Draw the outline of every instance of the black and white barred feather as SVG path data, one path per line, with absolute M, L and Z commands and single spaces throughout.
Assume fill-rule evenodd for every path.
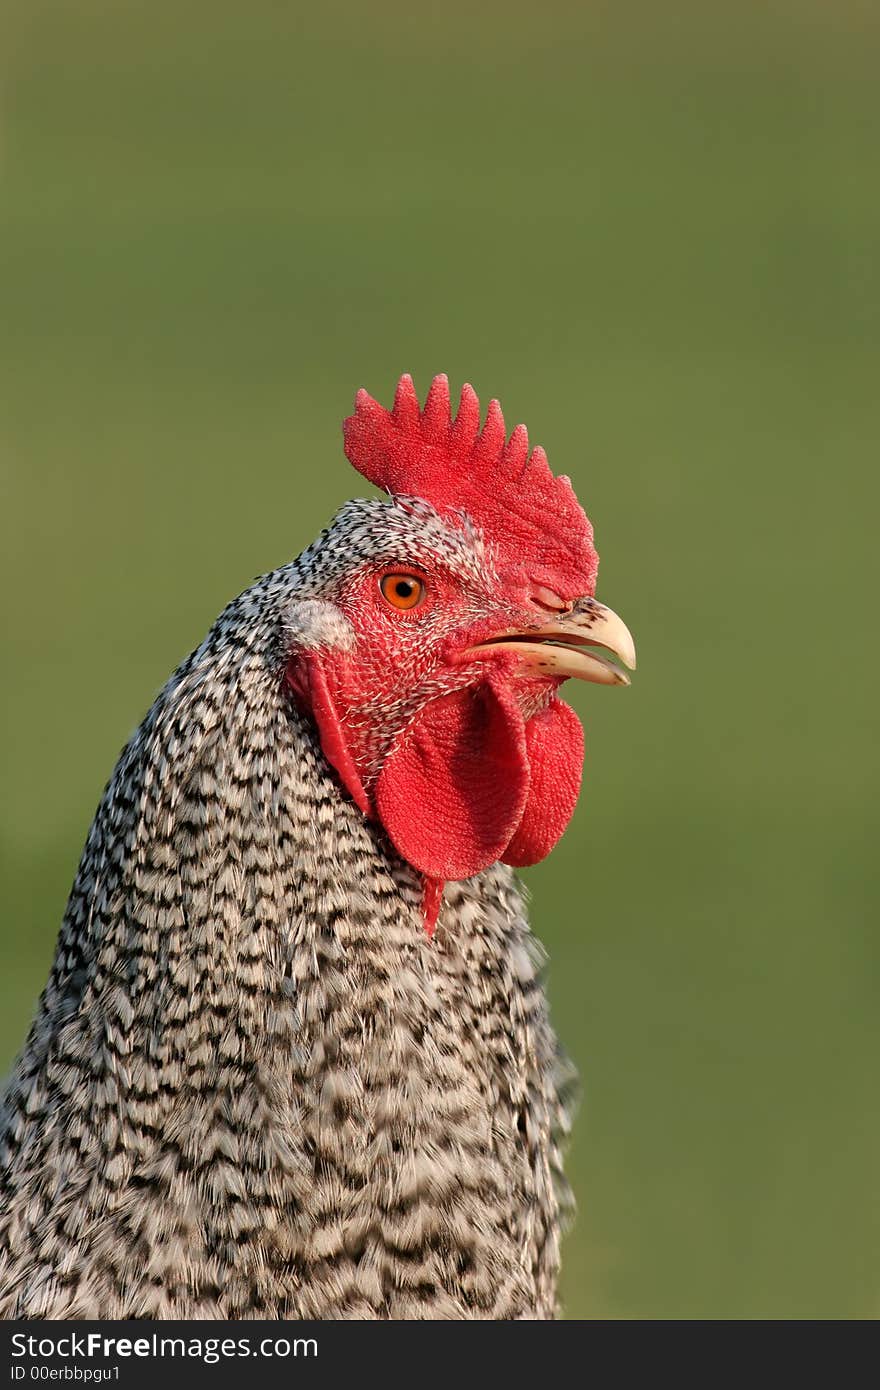
M 378 548 L 439 547 L 462 573 L 487 561 L 477 534 L 444 524 L 421 503 L 353 503 L 299 560 L 259 580 L 225 610 L 203 643 L 171 678 L 118 762 L 90 829 L 38 1014 L 0 1104 L 0 1316 L 9 1318 L 550 1318 L 556 1314 L 561 1217 L 569 1201 L 559 1162 L 571 1084 L 549 1024 L 537 947 L 511 870 L 500 865 L 447 889 L 436 935 L 429 940 L 420 917 L 421 879 L 341 791 L 311 724 L 293 705 L 283 674 L 291 639 L 347 640 L 321 595 L 328 581 Z

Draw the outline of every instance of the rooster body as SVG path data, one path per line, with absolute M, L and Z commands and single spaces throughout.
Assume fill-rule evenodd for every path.
M 569 1121 L 570 1077 L 551 1030 L 541 980 L 541 951 L 531 934 L 512 870 L 494 849 L 502 784 L 488 785 L 485 809 L 471 811 L 467 795 L 515 755 L 537 757 L 521 729 L 555 713 L 556 681 L 539 686 L 530 667 L 519 704 L 508 700 L 496 675 L 489 695 L 474 693 L 486 659 L 430 661 L 409 615 L 375 608 L 400 646 L 390 656 L 374 625 L 363 657 L 361 603 L 381 604 L 389 565 L 414 571 L 439 594 L 446 573 L 464 598 L 452 618 L 439 602 L 427 614 L 435 646 L 454 630 L 482 628 L 481 588 L 501 586 L 502 567 L 482 529 L 464 514 L 451 518 L 423 496 L 396 494 L 390 501 L 351 502 L 301 558 L 257 581 L 225 610 L 204 641 L 169 681 L 119 760 L 90 830 L 39 1010 L 0 1107 L 0 1316 L 8 1318 L 551 1318 L 556 1312 L 560 1230 L 569 1199 L 559 1152 Z M 504 826 L 512 862 L 521 862 L 534 772 Z M 430 839 L 437 813 L 419 794 L 421 777 L 437 777 L 443 815 L 459 828 Z M 382 697 L 377 684 L 390 661 L 402 679 Z M 493 630 L 508 632 L 514 605 L 504 597 Z M 451 792 L 432 759 L 440 747 L 451 771 Z M 493 673 L 524 657 L 492 653 Z M 586 625 L 606 622 L 594 604 Z

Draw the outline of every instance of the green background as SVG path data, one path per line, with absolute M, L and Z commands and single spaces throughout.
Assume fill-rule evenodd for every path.
M 570 1317 L 876 1316 L 880 1310 L 878 1043 L 876 542 L 880 429 L 880 11 L 852 0 L 560 3 L 214 3 L 6 0 L 0 49 L 0 457 L 2 461 L 3 755 L 0 1064 L 18 1047 L 43 980 L 87 825 L 117 752 L 167 674 L 250 577 L 298 553 L 346 497 L 365 490 L 343 459 L 339 424 L 360 384 L 388 402 L 400 371 L 411 370 L 422 393 L 435 370 L 501 397 L 510 426 L 524 418 L 558 470 L 569 472 L 595 524 L 602 563 L 598 593 L 629 621 L 641 661 L 630 692 L 580 686 L 570 695 L 589 729 L 586 789 L 570 833 L 545 865 L 528 873 L 535 928 L 550 948 L 555 1022 L 585 1081 L 571 1164 L 580 1216 L 566 1247 L 564 1291 Z

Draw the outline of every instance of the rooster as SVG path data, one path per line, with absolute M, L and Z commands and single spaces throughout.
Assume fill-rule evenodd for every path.
M 389 412 L 362 391 L 343 429 L 348 460 L 388 497 L 350 501 L 300 558 L 260 578 L 231 604 L 166 685 L 120 757 L 90 828 L 39 1010 L 0 1106 L 0 1316 L 8 1318 L 554 1318 L 561 1228 L 570 1201 L 559 1156 L 569 1119 L 571 1082 L 548 1021 L 541 962 L 513 870 L 543 859 L 566 828 L 580 789 L 583 747 L 581 723 L 557 692 L 567 677 L 620 686 L 635 659 L 624 622 L 594 599 L 597 559 L 590 525 L 566 477 L 555 477 L 521 425 L 509 437 L 496 400 L 482 423 L 477 395 L 466 385 L 453 419 L 446 377 L 435 378 L 423 409 L 406 375 Z

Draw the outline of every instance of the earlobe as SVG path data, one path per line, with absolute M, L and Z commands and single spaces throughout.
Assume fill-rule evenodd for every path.
M 333 699 L 319 653 L 306 651 L 292 655 L 285 676 L 299 704 L 310 713 L 318 729 L 322 751 L 356 804 L 366 816 L 372 813 L 371 804 L 356 767 Z

